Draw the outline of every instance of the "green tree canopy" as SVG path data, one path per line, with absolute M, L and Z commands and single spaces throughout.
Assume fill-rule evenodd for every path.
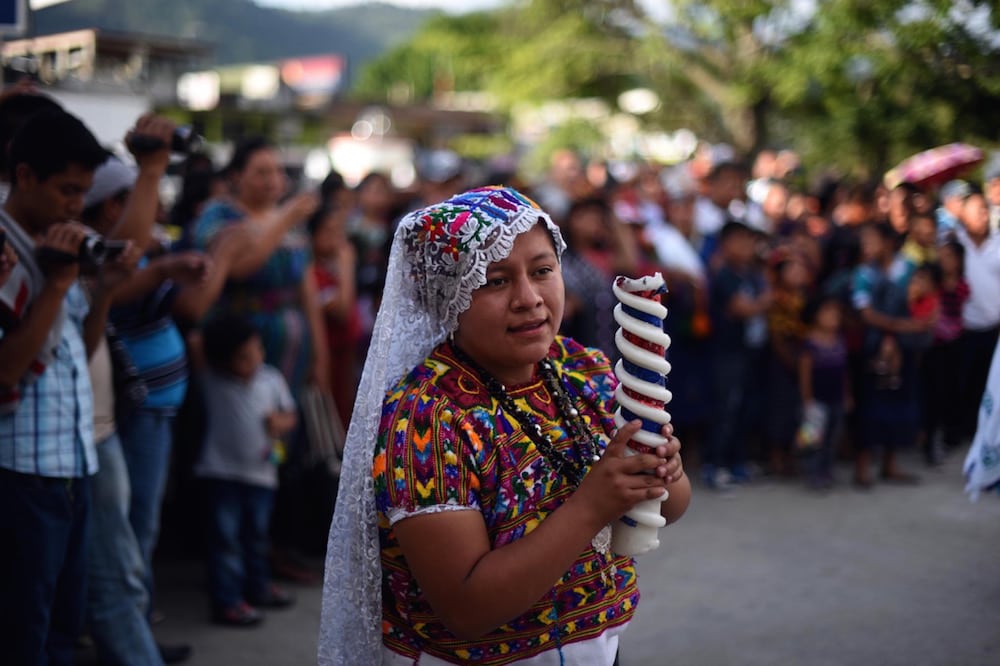
M 663 101 L 662 108 L 645 119 L 665 130 L 687 127 L 710 140 L 727 141 L 746 154 L 776 143 L 800 149 L 813 163 L 834 164 L 852 171 L 878 172 L 910 152 L 960 139 L 988 145 L 998 141 L 994 110 L 1000 102 L 1000 13 L 986 0 L 823 0 L 673 0 L 667 22 L 654 22 L 634 0 L 523 0 L 498 11 L 433 19 L 413 40 L 379 60 L 363 74 L 361 92 L 382 96 L 401 81 L 411 86 L 416 99 L 428 99 L 442 81 L 456 89 L 491 90 L 504 104 L 568 97 L 599 97 L 612 101 L 621 91 L 639 85 L 655 88 Z

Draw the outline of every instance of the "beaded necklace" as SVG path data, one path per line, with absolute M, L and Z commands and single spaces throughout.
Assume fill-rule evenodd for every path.
M 456 357 L 476 373 L 492 397 L 496 398 L 504 410 L 518 422 L 524 432 L 535 445 L 545 462 L 554 470 L 575 486 L 579 486 L 590 467 L 585 461 L 595 462 L 600 459 L 600 449 L 597 444 L 597 437 L 590 432 L 573 402 L 565 390 L 555 368 L 547 358 L 539 362 L 538 370 L 548 391 L 554 400 L 561 418 L 578 456 L 578 461 L 571 458 L 557 448 L 530 414 L 521 409 L 507 391 L 503 384 L 456 346 L 451 345 Z
M 542 359 L 538 365 L 538 372 L 555 402 L 562 421 L 571 439 L 579 460 L 574 460 L 559 450 L 543 432 L 541 427 L 530 414 L 521 409 L 507 391 L 503 384 L 452 343 L 451 349 L 459 360 L 476 373 L 492 397 L 496 398 L 504 410 L 517 421 L 525 435 L 533 442 L 547 465 L 575 486 L 579 486 L 589 469 L 585 461 L 596 462 L 600 460 L 601 450 L 597 443 L 599 437 L 591 433 L 564 387 L 557 371 L 549 359 Z M 603 559 L 613 578 L 617 570 L 610 548 L 612 533 L 610 525 L 606 525 L 591 539 L 591 546 Z M 600 573 L 602 581 L 607 585 L 608 579 L 604 566 Z

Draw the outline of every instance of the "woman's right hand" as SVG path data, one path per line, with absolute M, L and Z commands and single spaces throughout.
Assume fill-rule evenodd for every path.
M 311 191 L 305 191 L 297 194 L 289 198 L 280 208 L 280 214 L 287 224 L 291 226 L 302 223 L 317 210 L 321 202 L 318 193 Z
M 665 491 L 666 479 L 657 473 L 658 468 L 666 464 L 666 460 L 651 454 L 626 455 L 627 444 L 641 428 L 641 421 L 635 420 L 617 430 L 600 460 L 593 465 L 573 496 L 573 500 L 585 503 L 598 529 L 623 515 L 641 502 L 661 497 Z

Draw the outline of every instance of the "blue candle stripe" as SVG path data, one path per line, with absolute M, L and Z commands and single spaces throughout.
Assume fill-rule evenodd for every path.
M 630 374 L 645 381 L 662 386 L 664 385 L 664 377 L 657 372 L 635 364 L 627 359 L 622 359 L 624 369 Z
M 621 406 L 621 416 L 628 422 L 638 419 L 642 419 L 642 430 L 655 434 L 661 434 L 662 425 L 658 423 L 644 419 L 630 410 L 623 406 Z
M 623 312 L 652 325 L 662 329 L 662 320 L 654 315 L 642 311 L 626 305 L 622 303 Z

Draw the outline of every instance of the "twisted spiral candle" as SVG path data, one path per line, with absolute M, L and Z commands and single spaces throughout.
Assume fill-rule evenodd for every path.
M 668 310 L 659 302 L 666 289 L 661 273 L 632 280 L 621 276 L 615 279 L 612 290 L 619 301 L 614 310 L 614 317 L 619 326 L 616 336 L 616 345 L 622 356 L 614 369 L 619 382 L 615 395 L 618 406 L 615 412 L 615 421 L 618 428 L 637 418 L 642 420 L 642 428 L 628 444 L 627 454 L 648 453 L 668 441 L 661 433 L 662 426 L 670 422 L 670 414 L 664 409 L 673 396 L 665 386 L 665 379 L 671 368 L 665 356 L 671 338 L 663 331 L 663 322 Z M 642 502 L 613 524 L 612 549 L 617 553 L 625 555 L 639 555 L 659 547 L 658 529 L 667 523 L 660 513 L 660 504 L 668 498 L 665 492 L 662 497 Z

